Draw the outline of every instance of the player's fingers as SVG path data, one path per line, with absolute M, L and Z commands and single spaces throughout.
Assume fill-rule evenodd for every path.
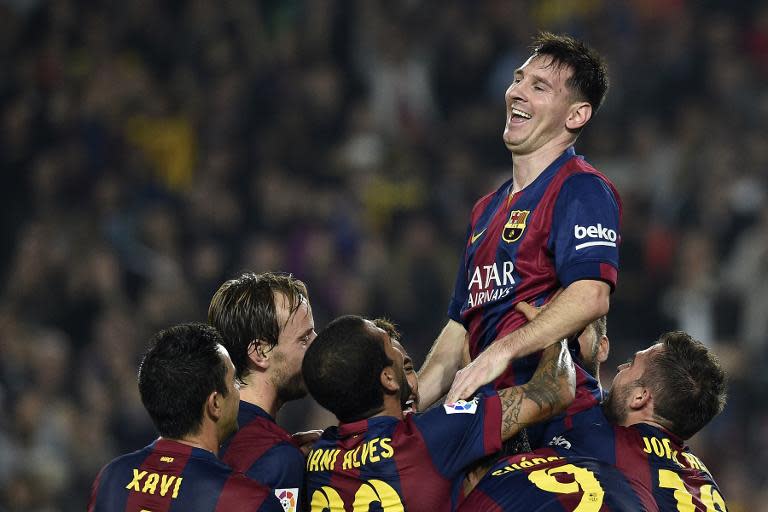
M 520 302 L 515 305 L 516 310 L 524 315 L 528 321 L 532 321 L 540 312 L 540 309 L 533 306 L 525 302 Z

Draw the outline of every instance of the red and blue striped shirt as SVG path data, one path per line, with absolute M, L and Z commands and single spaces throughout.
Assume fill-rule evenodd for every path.
M 103 468 L 94 483 L 87 512 L 139 512 L 143 511 L 162 512 L 237 512 L 241 511 L 284 512 L 283 508 L 269 489 L 224 465 L 213 453 L 178 442 L 161 438 L 141 450 L 117 458 Z
M 461 475 L 464 467 L 485 455 L 496 452 L 501 447 L 501 404 L 498 396 L 494 393 L 486 397 L 478 397 L 471 401 L 439 406 L 420 414 L 409 414 L 403 420 L 390 416 L 380 416 L 327 429 L 308 456 L 306 480 L 307 494 L 312 510 L 358 510 L 357 503 L 365 503 L 363 510 L 368 510 L 367 504 L 377 502 L 383 510 L 406 510 L 439 512 L 452 510 L 451 495 L 455 479 Z
M 473 208 L 464 252 L 448 312 L 450 318 L 462 324 L 468 330 L 470 354 L 473 359 L 495 340 L 508 334 L 526 323 L 525 317 L 513 309 L 520 300 L 540 306 L 547 302 L 557 290 L 579 280 L 601 280 L 615 288 L 619 263 L 618 251 L 621 205 L 618 193 L 610 181 L 591 166 L 570 147 L 523 190 L 511 195 L 513 180 L 507 181 L 496 191 L 480 199 Z M 535 371 L 540 357 L 538 353 L 514 361 L 494 383 L 496 390 L 528 382 Z M 593 405 L 599 397 L 578 390 L 574 407 L 582 409 Z

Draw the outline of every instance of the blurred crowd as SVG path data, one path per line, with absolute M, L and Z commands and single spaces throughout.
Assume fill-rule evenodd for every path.
M 511 175 L 511 160 L 501 141 L 504 118 L 503 94 L 538 28 L 583 37 L 606 57 L 612 82 L 606 103 L 577 142 L 577 150 L 618 185 L 624 204 L 620 274 L 608 321 L 613 354 L 605 373 L 665 330 L 681 328 L 714 347 L 730 373 L 730 400 L 725 412 L 691 442 L 713 472 L 732 511 L 760 510 L 768 505 L 768 465 L 768 89 L 768 5 L 760 1 L 627 0 L 491 0 L 487 1 L 371 0 L 187 0 L 111 2 L 0 0 L 0 164 L 2 181 L 0 327 L 0 421 L 0 511 L 82 511 L 98 468 L 118 454 L 145 446 L 155 435 L 135 389 L 137 362 L 151 333 L 180 321 L 205 320 L 208 300 L 221 282 L 245 270 L 289 270 L 307 283 L 318 329 L 342 312 L 389 317 L 399 324 L 411 354 L 419 365 L 444 322 L 472 203 Z M 287 407 L 280 420 L 295 430 L 327 426 L 308 401 L 300 407 Z

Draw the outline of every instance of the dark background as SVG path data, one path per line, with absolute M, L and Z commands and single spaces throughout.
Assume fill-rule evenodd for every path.
M 247 269 L 291 271 L 307 283 L 318 329 L 340 313 L 389 316 L 402 327 L 406 344 L 419 365 L 444 321 L 471 205 L 511 174 L 511 160 L 501 141 L 504 119 L 503 92 L 526 55 L 531 36 L 543 28 L 582 37 L 606 56 L 613 82 L 605 105 L 577 142 L 577 149 L 617 184 L 625 204 L 621 269 L 609 316 L 612 357 L 603 374 L 607 385 L 617 363 L 670 328 L 681 328 L 714 347 L 730 373 L 730 401 L 725 412 L 691 442 L 715 475 L 732 512 L 763 509 L 768 501 L 768 407 L 766 342 L 768 338 L 768 87 L 768 5 L 756 1 L 610 0 L 475 1 L 225 0 L 90 2 L 70 0 L 1 0 L 0 5 L 0 225 L 0 407 L 0 511 L 83 510 L 96 471 L 113 456 L 145 446 L 155 434 L 138 399 L 135 380 L 138 359 L 151 333 L 180 321 L 204 320 L 208 300 L 221 282 Z M 280 420 L 291 429 L 320 428 L 333 421 L 308 400 L 285 407 Z

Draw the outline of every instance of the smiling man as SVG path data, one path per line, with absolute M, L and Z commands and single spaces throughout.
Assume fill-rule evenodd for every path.
M 480 386 L 492 381 L 496 389 L 527 382 L 536 367 L 540 351 L 553 341 L 577 333 L 609 310 L 609 295 L 615 286 L 618 269 L 619 222 L 621 209 L 619 195 L 610 181 L 574 152 L 574 142 L 600 106 L 609 85 L 603 59 L 584 44 L 569 37 L 543 33 L 534 41 L 532 56 L 517 69 L 505 96 L 507 117 L 502 140 L 513 156 L 512 177 L 497 190 L 479 200 L 472 211 L 464 252 L 448 312 L 449 321 L 435 342 L 420 373 L 420 395 L 422 408 L 430 405 L 449 389 L 448 402 L 471 396 Z M 546 310 L 530 324 L 514 306 L 522 301 L 538 306 L 548 303 Z M 465 338 L 473 361 L 458 373 Z M 575 403 L 593 403 L 597 397 L 578 389 Z

